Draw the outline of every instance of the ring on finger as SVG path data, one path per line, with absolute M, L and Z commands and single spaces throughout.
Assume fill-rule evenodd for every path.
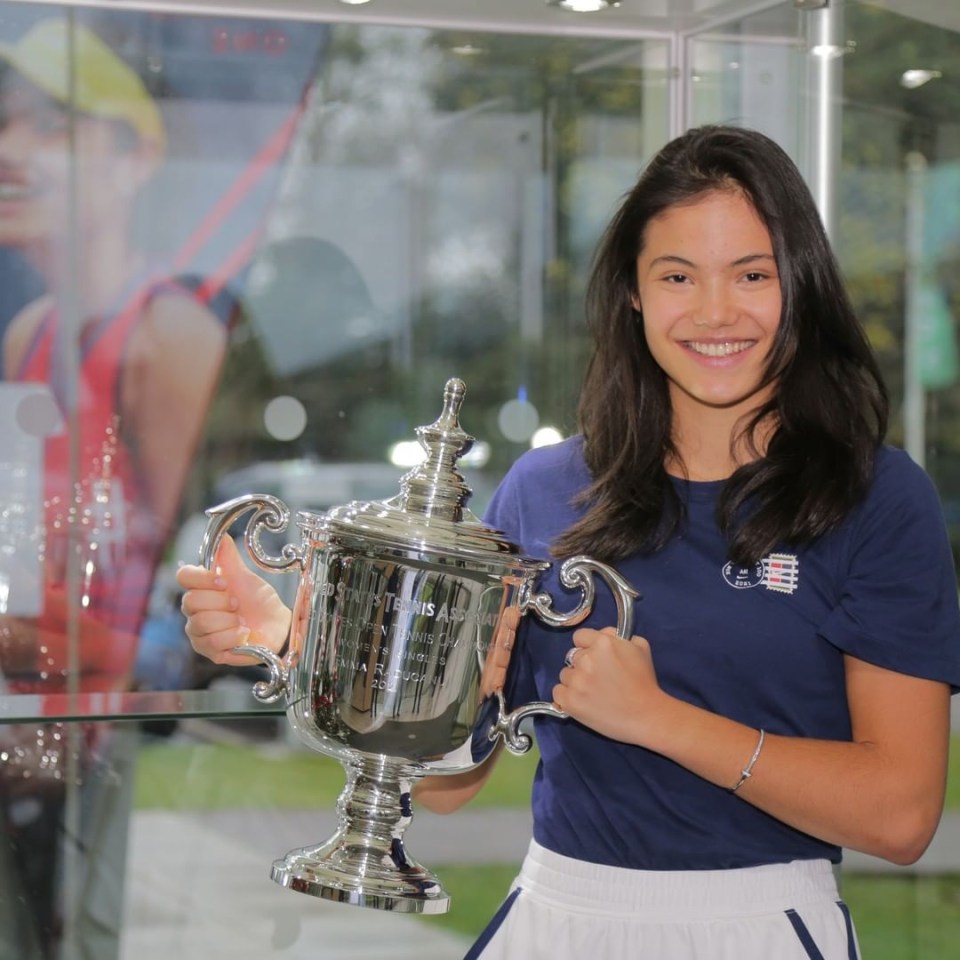
M 572 668 L 575 664 L 575 660 L 579 652 L 579 647 L 573 646 L 567 650 L 564 657 L 564 661 L 567 666 Z

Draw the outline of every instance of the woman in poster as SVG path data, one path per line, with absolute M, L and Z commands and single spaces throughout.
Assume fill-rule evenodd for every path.
M 0 245 L 18 250 L 44 279 L 46 292 L 12 317 L 4 337 L 4 386 L 38 385 L 17 410 L 18 427 L 42 448 L 42 473 L 27 484 L 39 503 L 42 532 L 35 610 L 0 618 L 0 673 L 11 692 L 47 694 L 128 690 L 154 573 L 170 532 L 226 349 L 227 327 L 191 289 L 165 275 L 130 240 L 138 198 L 162 165 L 168 144 L 163 117 L 141 79 L 96 33 L 77 22 L 41 19 L 17 43 L 0 48 Z M 13 874 L 0 883 L 0 953 L 24 959 L 56 957 L 66 924 L 80 956 L 108 960 L 118 949 L 134 743 L 121 726 L 38 723 L 0 730 L 7 739 L 6 761 L 0 767 L 0 817 L 6 826 L 0 861 Z M 79 834 L 71 850 L 71 869 L 79 878 L 75 903 L 61 902 L 66 776 L 81 779 Z

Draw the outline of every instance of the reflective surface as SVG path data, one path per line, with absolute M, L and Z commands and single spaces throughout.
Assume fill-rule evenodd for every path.
M 403 835 L 413 816 L 411 786 L 425 774 L 469 772 L 490 757 L 501 734 L 511 752 L 526 753 L 532 742 L 517 726 L 532 713 L 566 717 L 553 703 L 527 703 L 507 715 L 503 692 L 521 616 L 528 611 L 560 629 L 576 626 L 589 614 L 595 595 L 594 574 L 601 576 L 615 593 L 620 637 L 632 635 L 634 590 L 613 568 L 581 556 L 567 559 L 559 572 L 563 586 L 583 589 L 580 603 L 569 612 L 554 612 L 552 596 L 535 592 L 534 582 L 550 564 L 526 557 L 497 530 L 483 526 L 466 506 L 471 493 L 456 463 L 475 443 L 458 422 L 466 384 L 453 377 L 445 386 L 441 416 L 416 430 L 424 461 L 401 478 L 399 495 L 387 500 L 344 504 L 321 514 L 299 512 L 300 544 L 286 544 L 278 557 L 263 552 L 260 530 L 284 531 L 290 512 L 277 498 L 251 493 L 210 509 L 200 560 L 210 570 L 224 535 L 238 517 L 250 512 L 243 541 L 251 559 L 264 570 L 300 573 L 286 657 L 257 645 L 237 646 L 232 652 L 255 656 L 269 666 L 271 676 L 254 687 L 255 696 L 268 704 L 285 697 L 290 725 L 305 744 L 343 763 L 348 781 L 338 801 L 339 829 L 321 846 L 297 849 L 274 863 L 272 878 L 283 886 L 321 898 L 399 912 L 438 913 L 448 909 L 450 899 L 435 877 L 406 853 Z

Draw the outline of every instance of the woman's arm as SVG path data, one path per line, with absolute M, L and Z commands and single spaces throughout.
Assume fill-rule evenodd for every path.
M 502 750 L 502 742 L 499 740 L 494 750 L 484 762 L 474 769 L 458 774 L 429 776 L 418 782 L 413 789 L 413 799 L 417 804 L 434 813 L 445 814 L 454 812 L 466 804 L 478 794 L 488 779 Z
M 827 841 L 905 865 L 916 861 L 926 849 L 938 825 L 943 806 L 949 739 L 949 689 L 946 684 L 897 673 L 846 655 L 845 660 L 847 694 L 852 724 L 852 742 L 828 741 L 767 734 L 753 771 L 736 795 L 795 828 Z M 654 750 L 718 786 L 733 788 L 757 746 L 758 730 L 669 696 L 657 684 L 650 645 L 641 637 L 625 643 L 611 630 L 583 630 L 575 631 L 574 642 L 579 649 L 574 666 L 563 669 L 553 695 L 558 706 L 579 721 L 605 735 Z
M 152 518 L 160 535 L 165 537 L 179 508 L 183 488 L 216 385 L 226 348 L 226 331 L 218 319 L 194 299 L 180 294 L 166 294 L 151 302 L 131 341 L 129 356 L 122 380 L 123 426 L 136 455 Z

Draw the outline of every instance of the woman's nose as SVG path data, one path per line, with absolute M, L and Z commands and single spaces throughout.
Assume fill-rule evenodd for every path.
M 728 291 L 719 286 L 708 286 L 702 289 L 694 320 L 695 325 L 710 328 L 722 327 L 733 323 L 736 318 L 735 304 Z

